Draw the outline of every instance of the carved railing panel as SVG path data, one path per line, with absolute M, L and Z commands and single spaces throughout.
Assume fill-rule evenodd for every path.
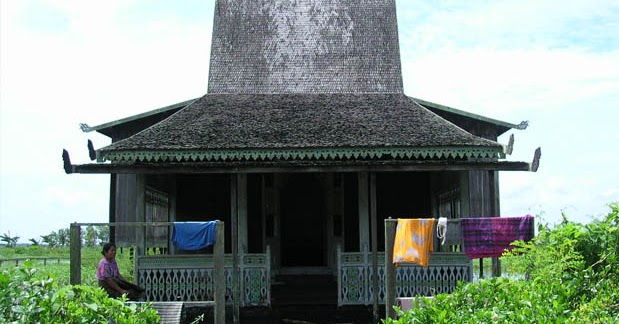
M 137 257 L 137 272 L 138 284 L 146 289 L 146 301 L 209 301 L 214 299 L 214 288 L 213 275 L 214 263 L 211 255 L 154 255 Z M 264 254 L 252 254 L 242 255 L 239 259 L 240 277 L 241 306 L 270 306 L 270 257 L 268 252 Z M 232 304 L 233 279 L 232 270 L 232 255 L 226 255 L 224 270 L 226 292 L 225 297 L 227 304 Z
M 450 293 L 456 288 L 459 281 L 472 281 L 471 264 L 463 253 L 443 253 L 437 252 L 432 254 L 429 267 L 425 268 L 412 264 L 402 264 L 396 268 L 396 297 L 427 296 L 443 293 Z M 338 305 L 368 305 L 373 303 L 374 293 L 373 284 L 372 257 L 370 253 L 362 252 L 342 253 L 338 251 Z M 378 253 L 378 297 L 379 303 L 384 303 L 386 294 L 384 282 L 385 278 L 384 253 Z

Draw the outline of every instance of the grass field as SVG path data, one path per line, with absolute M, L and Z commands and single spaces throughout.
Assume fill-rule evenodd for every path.
M 14 248 L 0 247 L 0 260 L 13 259 L 17 258 L 21 259 L 34 258 L 48 258 L 47 265 L 41 260 L 34 262 L 35 267 L 48 274 L 62 285 L 69 284 L 70 280 L 70 263 L 69 265 L 70 253 L 68 247 L 60 247 L 50 248 L 42 246 L 18 246 Z M 102 256 L 100 247 L 84 247 L 81 251 L 81 261 L 82 265 L 81 274 L 81 280 L 82 284 L 92 286 L 97 286 L 96 278 L 95 276 L 97 265 Z M 118 249 L 116 258 L 121 274 L 126 278 L 132 281 L 134 276 L 133 273 L 134 265 L 128 248 Z M 1 268 L 15 267 L 16 263 L 12 262 L 3 262 Z M 20 260 L 20 264 L 24 263 Z

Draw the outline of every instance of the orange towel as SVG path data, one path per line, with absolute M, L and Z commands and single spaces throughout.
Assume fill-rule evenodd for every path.
M 428 267 L 429 264 L 430 254 L 433 250 L 433 245 L 434 239 L 433 235 L 434 225 L 436 220 L 433 217 L 428 219 L 398 219 L 397 227 L 394 241 L 393 262 L 396 266 L 401 263 L 408 262 L 415 263 L 423 267 Z

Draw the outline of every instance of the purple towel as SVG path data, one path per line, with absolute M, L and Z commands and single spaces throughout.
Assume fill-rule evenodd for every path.
M 172 243 L 182 250 L 199 250 L 205 248 L 214 244 L 216 237 L 216 225 L 218 221 L 203 222 L 175 222 L 171 239 Z
M 519 217 L 495 217 L 473 218 L 462 218 L 461 223 L 464 251 L 469 259 L 491 257 L 500 257 L 505 250 L 510 250 L 514 247 L 509 245 L 514 241 L 519 240 L 527 241 L 533 238 L 534 232 L 534 217 L 530 215 Z

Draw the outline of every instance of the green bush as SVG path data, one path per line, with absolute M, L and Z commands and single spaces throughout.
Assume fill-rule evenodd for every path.
M 520 274 L 523 279 L 503 278 L 484 279 L 474 283 L 462 284 L 451 294 L 436 295 L 433 300 L 424 300 L 422 306 L 420 297 L 411 311 L 406 312 L 396 309 L 399 319 L 385 319 L 383 323 L 604 323 L 619 323 L 619 204 L 610 204 L 611 211 L 605 218 L 585 225 L 570 222 L 564 217 L 563 223 L 553 229 L 543 226 L 539 227 L 539 235 L 529 243 L 517 242 L 517 248 L 502 257 L 509 261 L 511 270 Z
M 60 286 L 54 279 L 32 266 L 32 262 L 27 262 L 22 266 L 0 271 L 0 318 L 11 323 L 128 323 L 157 323 L 159 318 L 155 310 L 151 309 L 149 305 L 139 306 L 135 304 L 127 305 L 125 299 L 112 299 L 100 288 L 78 285 L 73 286 L 69 285 Z

